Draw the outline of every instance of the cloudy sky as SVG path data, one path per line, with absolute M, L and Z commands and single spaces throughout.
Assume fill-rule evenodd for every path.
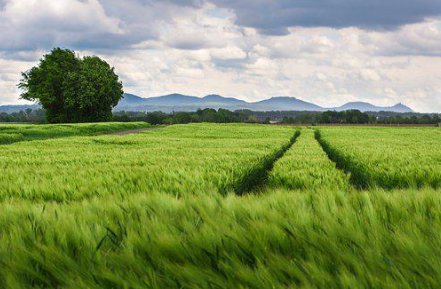
M 391 105 L 402 102 L 421 112 L 441 112 L 441 0 L 194 0 L 0 0 L 0 104 L 25 103 L 17 99 L 20 93 L 16 88 L 21 72 L 35 65 L 41 56 L 55 46 L 59 46 L 76 50 L 81 55 L 97 54 L 115 67 L 125 86 L 125 91 L 145 97 L 156 96 L 175 92 L 200 96 L 215 93 L 251 101 L 255 101 L 275 96 L 292 96 L 324 106 L 336 106 L 351 101 L 367 101 L 377 105 Z

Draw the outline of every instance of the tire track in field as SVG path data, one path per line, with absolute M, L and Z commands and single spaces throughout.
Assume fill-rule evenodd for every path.
M 296 191 L 339 190 L 345 191 L 351 189 L 349 177 L 336 167 L 335 163 L 331 161 L 315 138 L 315 130 L 307 128 L 302 130 L 302 134 L 297 140 L 295 144 L 275 165 L 273 170 L 269 176 L 268 189 L 284 189 Z
M 344 157 L 335 149 L 331 147 L 331 145 L 322 138 L 320 130 L 316 129 L 315 132 L 315 138 L 329 158 L 336 166 L 339 169 L 349 176 L 349 180 L 352 186 L 359 190 L 368 189 L 373 186 L 371 182 L 370 183 L 363 173 L 364 168 L 361 167 L 354 164 L 349 164 L 350 161 Z
M 266 186 L 268 179 L 269 174 L 272 170 L 275 164 L 279 159 L 283 157 L 286 152 L 293 146 L 297 139 L 300 135 L 300 131 L 296 131 L 288 144 L 284 146 L 273 154 L 263 160 L 258 164 L 250 169 L 250 171 L 238 181 L 233 184 L 232 188 L 236 195 L 244 195 L 250 193 L 262 191 Z M 224 192 L 228 191 L 228 187 L 225 191 Z

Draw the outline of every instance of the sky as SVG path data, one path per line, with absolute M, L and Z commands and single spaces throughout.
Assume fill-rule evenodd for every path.
M 326 107 L 338 106 L 350 101 L 365 101 L 376 105 L 387 106 L 401 102 L 420 112 L 441 112 L 441 0 L 123 0 L 0 0 L 0 104 L 27 103 L 19 98 L 20 92 L 16 86 L 20 79 L 20 73 L 38 64 L 39 59 L 54 47 L 74 49 L 79 55 L 98 55 L 111 64 L 123 82 L 125 92 L 147 97 L 176 93 L 200 96 L 215 94 L 251 101 L 256 101 L 276 96 L 291 96 Z

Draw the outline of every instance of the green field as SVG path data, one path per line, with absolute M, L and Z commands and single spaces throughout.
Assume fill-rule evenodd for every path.
M 137 129 L 151 127 L 147 123 L 137 122 L 132 123 L 102 123 L 68 124 L 47 124 L 43 125 L 39 124 L 0 124 L 0 144 L 7 144 L 22 141 L 39 140 L 50 139 L 73 136 L 86 136 L 103 134 Z
M 0 135 L 22 135 L 12 143 L 0 145 L 0 288 L 437 288 L 441 282 L 441 130 L 437 128 L 410 128 L 290 127 L 240 124 L 197 124 L 168 126 L 157 130 L 122 136 L 96 134 L 123 129 L 120 124 L 108 124 L 106 129 L 98 130 L 70 124 L 67 132 L 56 126 L 0 126 Z M 143 128 L 147 124 L 133 124 Z

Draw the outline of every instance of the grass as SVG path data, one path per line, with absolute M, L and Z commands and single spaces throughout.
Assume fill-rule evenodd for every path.
M 0 136 L 0 145 L 3 144 L 8 144 L 20 141 L 23 141 L 24 139 L 23 135 L 20 133 L 1 133 Z
M 338 170 L 333 162 L 328 159 L 326 154 L 322 149 L 314 137 L 314 131 L 310 129 L 303 129 L 292 148 L 276 163 L 269 177 L 269 186 L 273 188 L 280 188 L 306 190 L 331 189 L 340 190 L 347 190 L 349 187 L 348 177 L 343 172 Z
M 0 169 L 0 288 L 371 288 L 437 288 L 441 282 L 441 190 L 434 188 L 379 188 L 380 167 L 393 180 L 392 172 L 415 177 L 408 156 L 417 156 L 425 164 L 429 163 L 436 169 L 436 151 L 439 130 L 422 129 L 319 128 L 318 143 L 312 129 L 303 128 L 293 143 L 297 131 L 291 128 L 241 124 L 233 125 L 195 124 L 171 126 L 161 130 L 123 136 L 83 136 L 24 142 L 1 146 Z M 368 190 L 354 188 L 354 174 L 363 182 L 375 184 Z M 374 171 L 370 174 L 360 174 L 359 167 L 369 167 Z M 261 185 L 267 185 L 256 194 L 252 189 Z M 338 168 L 349 169 L 348 175 Z
M 140 193 L 160 192 L 178 195 L 209 191 L 224 193 L 232 190 L 240 194 L 248 190 L 279 151 L 288 144 L 295 131 L 290 128 L 274 128 L 267 126 L 237 125 L 176 125 L 159 130 L 124 136 L 77 137 L 18 143 L 3 148 L 3 153 L 0 157 L 0 169 L 3 173 L 0 179 L 0 199 L 15 197 L 38 201 L 56 201 L 60 202 L 78 200 L 95 196 L 121 195 Z
M 208 194 L 204 196 L 186 195 L 178 199 L 166 194 L 143 194 L 126 197 L 94 198 L 67 206 L 58 204 L 30 204 L 26 201 L 8 201 L 2 204 L 0 219 L 1 244 L 0 288 L 50 287 L 55 288 L 419 288 L 437 287 L 441 280 L 441 196 L 439 191 L 429 190 L 420 192 L 410 191 L 385 192 L 381 191 L 349 193 L 326 191 L 307 192 L 279 190 L 262 195 L 250 195 L 242 197 L 230 195 L 225 198 L 215 194 Z
M 83 136 L 96 135 L 121 131 L 150 127 L 149 123 L 141 122 L 135 122 L 133 123 L 95 123 L 73 124 L 0 124 L 0 144 L 6 144 L 26 140 L 40 140 L 72 136 Z
M 351 180 L 356 186 L 366 189 L 378 187 L 387 189 L 406 188 L 411 188 L 415 189 L 427 187 L 437 188 L 441 187 L 441 152 L 440 148 L 441 136 L 438 128 L 423 129 L 397 128 L 321 128 L 319 132 L 318 139 L 330 157 L 344 170 L 351 172 Z

